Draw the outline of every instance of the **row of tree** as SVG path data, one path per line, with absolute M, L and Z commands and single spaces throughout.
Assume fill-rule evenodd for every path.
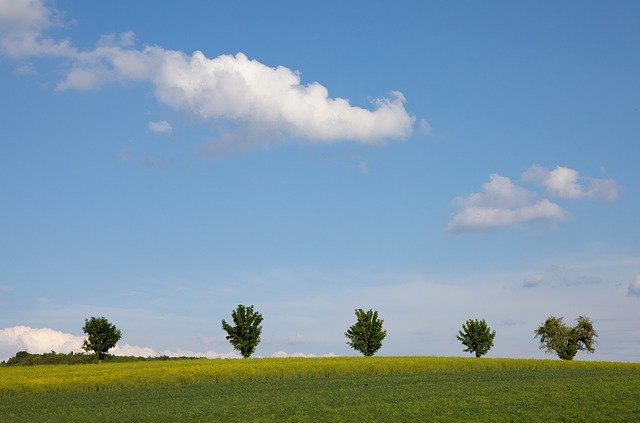
M 562 360 L 572 360 L 579 350 L 585 350 L 593 354 L 597 334 L 589 317 L 579 316 L 573 328 L 564 324 L 562 317 L 550 316 L 544 323 L 534 331 L 535 338 L 539 338 L 541 349 L 545 349 L 547 353 L 556 353 Z M 251 306 L 238 305 L 231 315 L 233 325 L 222 319 L 222 329 L 227 333 L 226 338 L 245 359 L 251 356 L 260 342 L 263 316 Z M 347 344 L 365 356 L 372 356 L 382 347 L 382 343 L 387 333 L 383 326 L 384 321 L 378 317 L 378 311 L 355 309 L 356 321 L 345 333 Z M 104 317 L 85 319 L 83 330 L 88 336 L 83 343 L 83 349 L 96 354 L 99 360 L 103 359 L 110 349 L 120 340 L 122 333 Z M 477 358 L 485 354 L 492 348 L 496 332 L 489 327 L 485 320 L 469 319 L 462 326 L 456 337 L 465 347 L 463 351 L 475 354 Z

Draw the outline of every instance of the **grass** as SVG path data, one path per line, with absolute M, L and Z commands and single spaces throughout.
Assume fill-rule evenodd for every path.
M 408 357 L 368 358 L 207 360 L 68 366 L 43 366 L 0 369 L 0 421 L 342 421 L 348 420 L 401 421 L 640 421 L 640 364 L 537 360 L 482 359 Z

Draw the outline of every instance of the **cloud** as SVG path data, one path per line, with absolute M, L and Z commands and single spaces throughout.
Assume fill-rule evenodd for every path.
M 48 55 L 63 57 L 71 57 L 77 54 L 76 50 L 70 47 L 68 40 L 56 41 L 43 35 L 43 31 L 61 25 L 59 14 L 55 9 L 46 6 L 44 0 L 0 0 L 0 50 L 12 58 L 22 58 L 31 56 Z
M 288 337 L 287 338 L 285 341 L 286 344 L 292 344 L 290 345 L 296 344 L 300 344 L 304 342 L 305 340 L 304 336 L 298 333 L 299 334 L 292 335 Z
M 31 353 L 43 353 L 52 351 L 68 353 L 69 352 L 82 352 L 82 347 L 83 337 L 62 332 L 47 328 L 33 328 L 26 326 L 17 326 L 9 328 L 0 329 L 0 359 L 5 360 L 19 351 L 25 350 Z
M 59 353 L 82 352 L 82 344 L 85 337 L 67 333 L 48 328 L 33 328 L 26 326 L 16 326 L 10 328 L 0 329 L 0 360 L 6 360 L 19 351 L 25 351 L 36 354 L 40 354 L 54 351 Z M 161 351 L 157 351 L 152 348 L 133 345 L 125 343 L 117 345 L 109 351 L 112 355 L 123 356 L 136 356 L 149 357 L 165 355 L 171 357 L 178 357 L 182 356 L 193 357 L 220 358 L 240 358 L 240 355 L 234 352 L 226 353 L 218 353 L 214 351 L 198 352 L 180 349 L 168 349 Z
M 522 174 L 522 180 L 536 182 L 543 186 L 549 194 L 566 199 L 574 200 L 582 198 L 587 198 L 600 201 L 609 202 L 614 201 L 618 196 L 618 185 L 611 179 L 602 179 L 586 177 L 581 177 L 578 171 L 567 167 L 558 166 L 552 171 L 540 165 L 534 164 Z
M 528 288 L 536 287 L 540 285 L 544 280 L 545 278 L 543 274 L 538 273 L 536 274 L 530 275 L 524 278 L 523 283 L 523 287 Z
M 14 288 L 11 286 L 0 284 L 0 293 L 9 293 L 14 291 Z
M 630 282 L 628 287 L 627 296 L 640 298 L 640 275 L 638 275 L 633 282 Z
M 372 145 L 379 145 L 390 139 L 402 139 L 411 135 L 415 118 L 404 109 L 405 99 L 401 92 L 391 92 L 388 97 L 373 100 L 371 110 L 351 105 L 347 99 L 330 97 L 327 88 L 317 82 L 303 84 L 299 73 L 283 66 L 270 67 L 241 53 L 208 58 L 199 50 L 190 55 L 156 46 L 146 46 L 140 49 L 133 48 L 134 38 L 132 33 L 103 36 L 93 50 L 80 51 L 72 47 L 68 41 L 56 41 L 43 35 L 54 23 L 55 11 L 45 6 L 44 0 L 0 0 L 0 24 L 3 28 L 0 37 L 1 50 L 11 57 L 57 57 L 67 60 L 68 69 L 64 78 L 57 86 L 57 90 L 90 90 L 107 83 L 133 81 L 153 84 L 158 101 L 205 121 L 225 121 L 239 127 L 241 136 L 229 138 L 239 150 L 266 148 L 275 144 L 273 140 L 289 141 L 293 140 L 327 143 L 342 141 L 352 141 Z
M 455 233 L 499 229 L 537 221 L 548 221 L 557 222 L 565 219 L 569 216 L 560 206 L 546 199 L 539 199 L 532 193 L 514 184 L 510 178 L 495 174 L 491 174 L 488 182 L 484 183 L 482 192 L 472 194 L 467 197 L 457 199 L 456 203 L 462 206 L 462 210 L 453 217 L 448 226 L 448 232 Z
M 298 353 L 300 352 L 294 353 L 288 353 L 284 351 L 275 351 L 271 356 L 271 357 L 276 358 L 287 358 L 291 357 L 302 358 L 328 357 L 335 357 L 337 356 L 333 353 L 324 354 L 319 356 L 312 354 Z
M 160 133 L 165 133 L 163 134 L 169 133 L 172 131 L 172 127 L 170 123 L 164 120 L 160 121 L 154 122 L 149 122 L 148 125 L 148 129 L 153 132 Z
M 432 135 L 432 128 L 428 121 L 423 118 L 419 120 L 418 125 L 420 132 L 424 135 L 428 135 L 426 136 Z

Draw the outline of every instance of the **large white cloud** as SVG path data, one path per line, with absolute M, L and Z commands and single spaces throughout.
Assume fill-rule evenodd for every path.
M 448 226 L 448 232 L 457 233 L 486 230 L 498 229 L 536 221 L 560 221 L 565 219 L 569 216 L 560 206 L 546 199 L 540 199 L 525 189 L 514 184 L 510 178 L 496 174 L 491 174 L 488 182 L 484 184 L 481 192 L 472 194 L 467 197 L 457 199 L 456 203 L 463 208 L 453 217 Z
M 134 81 L 151 83 L 155 88 L 157 99 L 175 109 L 185 111 L 201 119 L 230 121 L 240 125 L 250 136 L 236 137 L 232 142 L 241 143 L 243 139 L 249 138 L 249 144 L 238 148 L 263 148 L 273 142 L 268 139 L 332 142 L 347 140 L 368 144 L 380 144 L 390 139 L 403 139 L 411 134 L 415 118 L 404 109 L 405 97 L 399 92 L 392 92 L 389 97 L 374 100 L 372 110 L 351 105 L 347 99 L 330 97 L 327 88 L 316 82 L 308 84 L 302 83 L 299 73 L 283 66 L 271 67 L 250 58 L 241 53 L 208 58 L 200 50 L 190 55 L 178 51 L 166 50 L 158 46 L 149 46 L 139 49 L 132 47 L 133 33 L 102 37 L 94 50 L 80 51 L 72 47 L 68 41 L 59 41 L 46 37 L 43 32 L 54 24 L 52 9 L 46 7 L 43 0 L 0 0 L 0 46 L 5 53 L 13 57 L 34 57 L 51 56 L 67 59 L 69 67 L 64 79 L 56 86 L 60 90 L 83 90 L 92 89 L 109 82 Z
M 82 347 L 83 337 L 70 334 L 58 331 L 48 328 L 33 328 L 26 326 L 16 326 L 10 328 L 0 329 L 0 360 L 4 360 L 13 355 L 18 351 L 26 351 L 39 354 L 52 351 L 68 353 L 69 352 L 82 352 Z
M 48 328 L 33 328 L 26 326 L 16 326 L 8 328 L 0 329 L 0 360 L 5 360 L 19 351 L 25 351 L 36 354 L 40 354 L 52 351 L 60 353 L 83 352 L 82 344 L 85 337 L 67 333 Z M 201 353 L 179 349 L 158 351 L 151 348 L 138 346 L 124 343 L 117 345 L 109 351 L 112 355 L 125 356 L 140 356 L 144 357 L 164 355 L 174 357 L 179 356 L 221 358 L 231 358 L 239 355 L 232 353 L 221 354 L 211 351 Z
M 533 165 L 522 174 L 523 180 L 537 182 L 544 186 L 548 193 L 561 198 L 574 200 L 582 198 L 610 202 L 615 200 L 618 196 L 618 187 L 614 180 L 585 177 L 581 177 L 578 171 L 567 167 L 557 166 L 553 171 L 539 165 Z
M 59 331 L 49 328 L 33 328 L 26 326 L 15 326 L 15 327 L 0 329 L 0 361 L 6 360 L 19 351 L 25 351 L 35 354 L 40 354 L 54 351 L 59 353 L 82 352 L 83 337 Z M 160 356 L 179 357 L 197 357 L 214 359 L 227 358 L 241 358 L 241 355 L 234 351 L 222 353 L 211 350 L 201 352 L 178 348 L 160 350 L 124 343 L 126 344 L 118 344 L 113 348 L 108 353 L 118 356 L 156 357 Z M 295 353 L 288 353 L 284 351 L 277 351 L 271 357 L 317 357 L 313 354 Z M 332 353 L 321 355 L 321 357 L 329 357 L 336 356 Z

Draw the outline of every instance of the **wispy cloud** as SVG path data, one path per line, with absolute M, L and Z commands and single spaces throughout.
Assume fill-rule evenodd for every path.
M 630 282 L 628 288 L 627 292 L 627 296 L 640 298 L 640 275 L 637 275 L 634 281 Z
M 11 286 L 0 284 L 0 293 L 8 293 L 14 291 L 14 288 Z
M 166 134 L 171 132 L 172 130 L 172 125 L 168 122 L 165 120 L 161 120 L 163 121 L 158 121 L 156 122 L 152 121 L 148 123 L 148 129 L 153 132 Z
M 523 280 L 523 287 L 528 288 L 536 287 L 540 285 L 545 279 L 544 275 L 540 273 L 536 273 L 525 277 Z
M 371 110 L 351 105 L 347 99 L 330 97 L 327 88 L 317 82 L 303 84 L 299 73 L 283 66 L 271 67 L 240 53 L 209 58 L 199 51 L 189 54 L 156 46 L 134 47 L 133 33 L 103 36 L 93 50 L 79 51 L 67 40 L 59 41 L 47 36 L 45 32 L 56 24 L 56 12 L 42 0 L 0 0 L 0 48 L 7 55 L 15 58 L 54 57 L 67 61 L 68 70 L 57 86 L 57 90 L 91 90 L 108 83 L 129 81 L 150 83 L 154 86 L 157 99 L 177 110 L 184 111 L 203 121 L 227 121 L 242 128 L 243 136 L 230 138 L 239 150 L 260 149 L 274 145 L 273 139 L 328 143 L 348 140 L 364 144 L 381 144 L 390 139 L 403 139 L 411 134 L 415 118 L 404 109 L 405 98 L 401 92 L 393 91 L 387 97 L 373 100 Z

